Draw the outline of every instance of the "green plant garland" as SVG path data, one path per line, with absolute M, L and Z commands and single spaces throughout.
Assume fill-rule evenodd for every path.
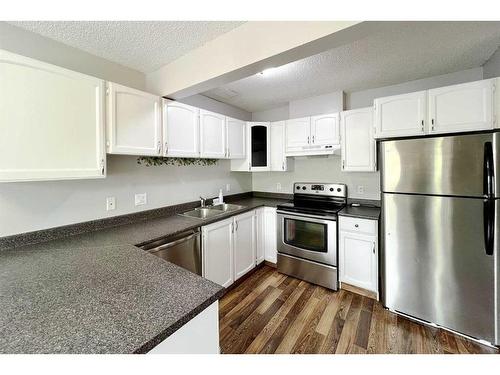
M 212 159 L 190 158 L 162 157 L 156 157 L 142 156 L 137 159 L 137 163 L 140 165 L 145 165 L 146 167 L 155 166 L 165 165 L 180 166 L 194 166 L 192 165 L 201 166 L 210 166 L 217 165 L 219 159 Z

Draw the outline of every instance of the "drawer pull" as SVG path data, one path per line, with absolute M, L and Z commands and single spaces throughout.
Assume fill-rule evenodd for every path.
M 355 224 L 355 227 L 358 228 L 360 226 L 357 224 Z

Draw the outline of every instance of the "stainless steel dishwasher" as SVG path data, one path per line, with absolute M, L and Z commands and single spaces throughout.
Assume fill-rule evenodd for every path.
M 142 245 L 141 244 L 140 248 L 152 254 L 177 265 L 201 276 L 202 274 L 202 259 L 201 248 L 200 231 L 198 227 L 197 229 L 186 231 L 176 235 Z

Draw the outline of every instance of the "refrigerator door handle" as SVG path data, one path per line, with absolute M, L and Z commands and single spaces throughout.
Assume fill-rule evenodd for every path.
M 496 202 L 492 199 L 485 199 L 483 205 L 483 214 L 484 236 L 485 250 L 487 255 L 493 255 L 494 249 L 494 239 L 495 217 L 495 206 Z
M 483 174 L 483 191 L 485 198 L 493 198 L 495 193 L 494 188 L 494 174 L 493 153 L 492 142 L 485 142 L 484 147 L 484 151 Z

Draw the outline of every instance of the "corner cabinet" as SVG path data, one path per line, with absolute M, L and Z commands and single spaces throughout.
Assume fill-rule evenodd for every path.
M 195 158 L 200 156 L 199 137 L 199 132 L 200 110 L 195 107 L 177 102 L 163 99 L 163 140 L 164 144 L 163 151 L 163 155 L 169 157 L 191 157 Z
M 367 108 L 359 109 L 341 112 L 341 137 L 342 145 L 341 149 L 342 171 L 347 172 L 369 172 L 376 171 L 376 148 L 375 141 L 373 137 L 373 110 L 371 106 Z
M 413 136 L 424 135 L 426 131 L 425 126 L 425 122 L 427 115 L 426 103 L 427 101 L 427 91 L 420 91 L 412 93 L 375 99 L 374 103 L 375 111 L 375 138 L 383 138 Z
M 374 220 L 339 216 L 339 267 L 340 275 L 339 279 L 341 283 L 361 288 L 376 294 L 378 300 L 378 221 Z
M 494 107 L 495 79 L 489 79 L 475 82 L 456 85 L 434 89 L 428 91 L 428 123 L 430 127 L 429 133 L 434 134 L 467 131 L 488 130 L 493 128 L 495 124 Z
M 0 100 L 0 151 L 0 182 L 16 181 L 61 180 L 105 177 L 105 129 L 104 124 L 105 84 L 102 80 L 8 52 L 0 49 L 0 75 L 1 79 Z
M 199 124 L 200 128 L 200 157 L 205 158 L 210 158 L 219 159 L 227 157 L 226 136 L 226 120 L 225 116 L 212 112 L 204 110 L 200 110 L 200 120 Z
M 292 170 L 294 164 L 293 159 L 286 157 L 285 152 L 285 121 L 280 121 L 276 122 L 272 122 L 270 125 L 270 171 L 287 171 Z
M 231 171 L 244 171 L 249 172 L 270 171 L 270 122 L 247 122 L 247 141 L 246 145 L 247 153 L 245 159 L 231 160 Z
M 106 91 L 107 135 L 107 152 L 111 154 L 139 155 L 148 156 L 161 156 L 162 152 L 161 123 L 161 97 L 114 83 L 108 82 Z

